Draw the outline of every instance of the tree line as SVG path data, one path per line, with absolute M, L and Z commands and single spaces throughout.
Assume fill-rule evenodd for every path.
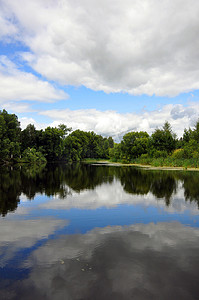
M 114 148 L 110 150 L 110 156 L 112 160 L 118 161 L 147 164 L 151 164 L 157 166 L 167 165 L 174 166 L 197 167 L 199 166 L 199 120 L 193 129 L 189 128 L 184 130 L 183 137 L 178 139 L 176 133 L 174 133 L 172 129 L 170 124 L 166 121 L 162 128 L 158 128 L 150 135 L 146 132 L 142 131 L 138 132 L 130 132 L 124 135 L 122 140 L 120 144 L 115 144 Z
M 114 142 L 111 136 L 107 138 L 93 132 L 86 132 L 79 130 L 72 131 L 72 129 L 61 123 L 58 127 L 48 127 L 44 130 L 37 130 L 33 124 L 29 124 L 24 130 L 21 129 L 18 117 L 14 114 L 10 114 L 5 110 L 0 111 L 0 162 L 4 163 L 12 161 L 33 162 L 42 161 L 44 162 L 49 161 L 79 161 L 85 158 L 109 158 L 109 149 L 114 146 Z
M 3 163 L 11 161 L 24 161 L 28 162 L 45 161 L 66 161 L 70 162 L 82 160 L 86 158 L 103 159 L 110 159 L 113 161 L 121 161 L 125 163 L 140 163 L 166 165 L 177 165 L 198 166 L 199 158 L 199 120 L 196 124 L 194 128 L 185 129 L 183 136 L 179 140 L 172 129 L 169 123 L 165 122 L 162 128 L 158 128 L 150 135 L 144 131 L 135 131 L 126 133 L 120 143 L 114 143 L 113 137 L 104 137 L 93 132 L 87 132 L 79 130 L 72 131 L 72 129 L 61 123 L 58 127 L 48 127 L 44 130 L 37 130 L 34 125 L 30 124 L 22 131 L 16 114 L 10 114 L 5 110 L 0 112 L 0 162 Z

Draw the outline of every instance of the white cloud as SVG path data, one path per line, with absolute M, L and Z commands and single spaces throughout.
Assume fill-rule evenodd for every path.
M 176 105 L 171 104 L 163 106 L 161 109 L 152 111 L 145 111 L 139 114 L 133 113 L 127 113 L 123 114 L 115 111 L 99 111 L 95 109 L 87 109 L 75 110 L 73 111 L 68 109 L 62 110 L 55 109 L 41 112 L 40 114 L 47 116 L 54 120 L 51 124 L 51 126 L 56 126 L 61 123 L 65 123 L 68 127 L 72 127 L 73 130 L 79 129 L 87 131 L 92 131 L 105 136 L 113 136 L 117 140 L 119 140 L 123 134 L 129 131 L 139 131 L 141 130 L 146 131 L 150 134 L 158 127 L 162 127 L 165 121 L 167 121 L 171 124 L 173 131 L 177 133 L 178 136 L 182 136 L 184 129 L 194 125 L 198 119 L 199 113 L 199 103 L 191 103 L 186 107 L 180 104 Z
M 47 127 L 48 125 L 46 124 L 37 122 L 35 119 L 26 117 L 21 117 L 20 119 L 19 117 L 20 126 L 22 129 L 22 130 L 26 128 L 28 126 L 26 125 L 33 124 L 37 130 L 43 129 Z
M 7 15 L 11 13 L 6 8 L 6 7 L 2 5 L 1 4 L 3 3 L 0 3 L 0 29 L 1 27 L 0 34 L 0 40 L 8 42 L 13 38 L 16 36 L 17 36 L 18 30 L 17 26 L 12 22 L 11 18 L 7 18 Z
M 62 91 L 55 89 L 55 87 L 46 81 L 41 80 L 32 74 L 21 71 L 14 63 L 4 56 L 0 56 L 0 104 L 10 106 L 13 100 L 17 101 L 22 100 L 50 102 L 56 101 L 61 99 L 65 99 L 69 96 Z M 18 104 L 17 102 L 18 110 L 22 109 L 22 111 L 26 110 L 27 112 L 28 108 L 27 104 Z
M 9 101 L 11 102 L 3 103 L 3 108 L 9 111 L 13 111 L 16 115 L 18 113 L 33 112 L 32 108 L 31 108 L 30 104 L 22 102 L 17 102 L 17 103 L 14 101 Z
M 198 17 L 199 11 L 199 3 L 193 0 L 188 1 L 183 0 L 167 1 L 152 0 L 134 1 L 128 0 L 106 1 L 80 0 L 45 1 L 1 0 L 5 19 L 14 16 L 16 24 L 8 23 L 15 28 L 10 27 L 7 34 L 19 31 L 18 37 L 31 49 L 32 55 L 24 54 L 24 57 L 35 70 L 47 78 L 57 81 L 63 84 L 83 85 L 94 90 L 103 90 L 107 92 L 115 92 L 124 91 L 134 94 L 174 95 L 199 88 L 199 55 L 198 50 L 199 46 L 198 33 L 199 21 Z

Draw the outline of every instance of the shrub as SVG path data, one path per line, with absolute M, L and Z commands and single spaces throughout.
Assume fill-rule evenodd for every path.
M 34 148 L 30 148 L 28 147 L 25 151 L 24 149 L 23 156 L 23 160 L 26 162 L 35 163 L 40 162 L 44 162 L 42 163 L 46 162 L 46 159 L 43 154 L 39 151 L 38 151 Z
M 164 150 L 157 150 L 153 152 L 153 156 L 154 158 L 167 157 L 168 155 L 166 151 Z
M 184 149 L 178 149 L 174 150 L 174 151 L 171 156 L 173 159 L 182 159 L 186 156 L 185 155 Z

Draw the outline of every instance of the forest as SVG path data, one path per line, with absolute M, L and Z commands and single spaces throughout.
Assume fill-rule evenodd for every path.
M 16 115 L 4 110 L 0 112 L 0 164 L 4 164 L 20 162 L 35 163 L 60 161 L 73 162 L 81 161 L 87 159 L 104 159 L 116 162 L 142 164 L 157 166 L 166 166 L 199 167 L 199 120 L 193 129 L 189 128 L 184 130 L 183 137 L 178 138 L 167 121 L 163 124 L 162 128 L 157 128 L 150 136 L 147 132 L 141 131 L 139 132 L 135 131 L 126 133 L 123 137 L 121 143 L 115 143 L 112 137 L 104 137 L 93 132 L 87 132 L 79 130 L 73 130 L 62 123 L 57 127 L 48 127 L 44 129 L 37 130 L 33 124 L 29 124 L 24 130 L 21 129 L 20 124 Z

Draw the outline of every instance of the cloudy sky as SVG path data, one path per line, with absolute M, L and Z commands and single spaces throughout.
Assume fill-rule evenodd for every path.
M 94 0 L 0 0 L 0 110 L 5 109 L 11 113 L 16 113 L 23 129 L 31 122 L 39 129 L 64 123 L 73 129 L 92 130 L 105 136 L 110 135 L 116 138 L 131 130 L 145 130 L 150 133 L 157 127 L 161 127 L 166 120 L 170 122 L 174 131 L 180 136 L 184 129 L 194 125 L 199 115 L 199 17 L 199 3 L 193 0 L 188 1 L 182 0 L 145 0 L 141 1 L 121 0 L 98 1 Z

